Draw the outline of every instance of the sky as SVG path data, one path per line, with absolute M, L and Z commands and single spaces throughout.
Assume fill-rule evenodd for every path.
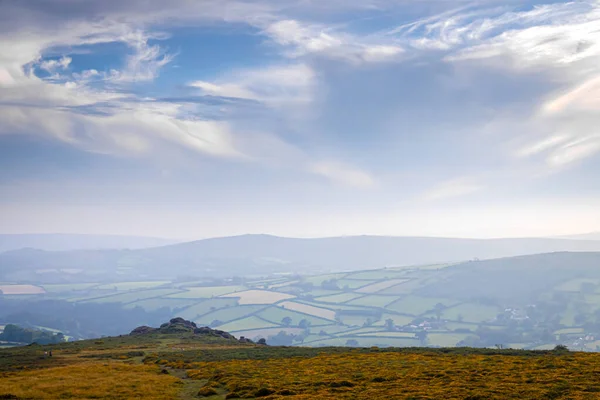
M 171 0 L 86 1 L 72 0 L 1 0 L 0 5 L 0 232 L 5 233 L 83 233 L 139 235 L 187 239 L 254 233 L 307 237 L 367 234 L 488 238 L 567 235 L 600 230 L 600 1 L 327 0 Z

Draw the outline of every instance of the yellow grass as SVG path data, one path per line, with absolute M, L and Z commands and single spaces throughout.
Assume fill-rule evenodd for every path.
M 270 399 L 350 399 L 378 400 L 391 399 L 444 399 L 448 400 L 521 399 L 598 399 L 600 391 L 597 375 L 600 371 L 600 363 L 597 354 L 577 354 L 559 357 L 552 355 L 534 357 L 506 356 L 422 354 L 375 353 L 371 354 L 347 354 L 339 355 L 325 354 L 311 358 L 296 357 L 261 360 L 239 360 L 195 363 L 194 368 L 187 373 L 195 379 L 207 379 L 210 384 L 221 385 L 228 393 L 230 398 L 254 398 L 260 391 L 271 393 Z
M 181 382 L 178 378 L 164 374 L 160 374 L 160 369 L 154 366 L 132 365 L 117 362 L 91 363 L 80 364 L 17 373 L 10 373 L 0 376 L 0 396 L 11 394 L 19 398 L 40 399 L 128 399 L 132 398 L 155 399 L 167 399 L 176 398 L 181 388 Z

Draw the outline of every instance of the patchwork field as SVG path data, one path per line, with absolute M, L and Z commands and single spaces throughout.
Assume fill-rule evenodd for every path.
M 461 276 L 453 285 L 459 287 L 466 278 L 462 271 L 472 264 L 465 263 L 379 269 L 306 276 L 296 275 L 215 281 L 190 280 L 183 282 L 156 281 L 50 284 L 42 286 L 3 283 L 0 287 L 6 298 L 25 296 L 48 299 L 65 299 L 74 303 L 119 304 L 130 311 L 139 307 L 149 312 L 158 311 L 191 320 L 195 323 L 242 333 L 251 339 L 266 338 L 280 344 L 310 346 L 344 345 L 355 346 L 399 346 L 419 344 L 435 347 L 463 345 L 485 346 L 510 345 L 531 349 L 563 343 L 579 350 L 595 350 L 600 348 L 600 279 L 582 277 L 567 279 L 540 292 L 538 300 L 527 299 L 518 301 L 475 293 L 478 285 L 469 286 L 470 290 L 446 289 L 454 276 Z M 510 291 L 514 285 L 512 281 L 506 281 Z M 446 291 L 448 296 L 431 296 Z

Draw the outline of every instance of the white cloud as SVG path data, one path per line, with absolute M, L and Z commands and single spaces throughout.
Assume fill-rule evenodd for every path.
M 365 189 L 375 185 L 375 181 L 372 176 L 366 172 L 342 163 L 330 161 L 324 161 L 322 162 L 315 162 L 308 165 L 308 170 L 313 173 L 320 175 L 336 183 L 346 186 Z
M 293 65 L 273 66 L 263 68 L 237 71 L 229 74 L 217 82 L 194 81 L 188 85 L 200 89 L 204 94 L 218 96 L 256 100 L 272 106 L 308 104 L 312 99 L 312 94 L 316 81 L 316 76 L 312 68 L 305 64 L 291 64 Z
M 40 68 L 50 73 L 54 73 L 60 69 L 64 70 L 64 69 L 68 68 L 72 61 L 72 58 L 64 56 L 57 60 L 45 60 L 40 63 Z
M 474 193 L 483 189 L 483 185 L 476 182 L 472 179 L 468 178 L 456 178 L 440 183 L 429 190 L 422 196 L 423 200 L 430 201 L 434 201 L 464 196 Z
M 133 50 L 133 54 L 129 55 L 126 61 L 126 67 L 121 71 L 116 71 L 111 74 L 110 78 L 116 81 L 127 82 L 146 81 L 155 79 L 158 75 L 160 69 L 169 63 L 174 59 L 174 55 L 165 53 L 159 45 L 148 45 L 149 37 L 144 33 L 139 31 L 130 33 L 122 37 L 121 40 L 126 43 Z
M 340 59 L 354 63 L 382 62 L 394 60 L 403 52 L 402 48 L 388 39 L 384 44 L 378 41 L 367 42 L 356 36 L 346 33 L 335 33 L 326 27 L 315 25 L 303 25 L 295 20 L 282 20 L 271 24 L 263 31 L 268 35 L 278 44 L 289 47 L 292 51 L 288 54 L 293 57 L 298 57 L 311 54 L 317 54 L 332 58 Z

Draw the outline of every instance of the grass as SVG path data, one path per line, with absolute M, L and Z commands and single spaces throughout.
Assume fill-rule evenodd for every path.
M 435 298 L 416 296 L 408 296 L 391 303 L 386 309 L 410 315 L 420 315 L 434 308 L 436 304 L 440 303 L 446 306 L 457 304 L 457 300 L 446 299 L 442 298 Z
M 374 282 L 371 280 L 365 280 L 345 279 L 341 279 L 336 282 L 336 283 L 340 289 L 341 288 L 347 287 L 350 289 L 357 289 L 371 284 Z
M 311 346 L 344 345 L 347 340 L 356 340 L 365 348 L 331 347 L 276 347 L 245 344 L 232 340 L 186 334 L 138 336 L 127 336 L 83 341 L 50 346 L 30 346 L 0 350 L 0 398 L 55 399 L 59 398 L 94 399 L 140 398 L 149 399 L 198 399 L 198 393 L 211 394 L 213 399 L 259 398 L 270 393 L 269 398 L 312 399 L 386 399 L 390 398 L 449 399 L 552 399 L 557 398 L 594 399 L 600 391 L 597 375 L 600 371 L 600 358 L 597 354 L 581 353 L 459 348 L 430 349 L 424 348 L 370 348 L 379 344 L 383 338 L 354 335 L 342 338 L 325 338 L 304 343 Z M 390 339 L 396 344 L 406 346 L 419 344 L 417 339 L 399 337 Z M 54 357 L 43 357 L 43 351 L 53 349 Z
M 215 297 L 246 290 L 247 288 L 243 286 L 215 286 L 213 287 L 186 287 L 186 290 L 182 292 L 168 296 L 168 297 L 173 298 L 199 298 L 197 299 Z
M 402 275 L 403 271 L 387 269 L 378 269 L 372 270 L 362 271 L 351 273 L 346 276 L 346 279 L 351 279 L 366 280 L 375 281 L 386 280 L 396 278 Z
M 479 323 L 484 321 L 488 321 L 496 317 L 502 310 L 498 307 L 484 305 L 473 303 L 466 303 L 444 310 L 442 315 L 444 319 L 454 320 L 457 321 L 461 315 L 465 322 Z
M 261 305 L 245 305 L 243 306 L 239 306 L 221 309 L 204 315 L 196 319 L 195 322 L 199 325 L 209 325 L 212 321 L 217 320 L 225 323 L 252 315 L 265 308 L 267 306 Z
M 179 312 L 178 315 L 179 316 L 189 320 L 195 320 L 201 316 L 220 309 L 237 306 L 237 299 L 233 298 L 213 298 L 215 299 L 200 300 L 202 301 L 185 309 Z M 197 301 L 197 299 L 193 299 L 191 300 Z M 180 299 L 172 299 L 175 300 L 182 300 Z M 184 300 L 190 300 L 189 298 Z
M 306 320 L 310 325 L 315 326 L 331 324 L 331 321 L 329 320 L 298 312 L 282 308 L 283 307 L 273 306 L 274 307 L 269 307 L 257 313 L 256 315 L 268 321 L 278 324 L 280 324 L 283 318 L 289 317 L 291 320 L 291 325 L 298 325 L 302 320 Z
M 98 283 L 78 283 L 74 284 L 46 284 L 41 286 L 49 293 L 58 293 L 78 291 L 83 291 L 88 290 L 98 285 Z
M 102 285 L 97 287 L 97 289 L 104 290 L 108 290 L 127 291 L 140 289 L 151 288 L 166 285 L 172 283 L 169 281 L 140 281 L 138 282 L 119 282 Z
M 341 293 L 327 296 L 323 296 L 315 298 L 315 301 L 335 304 L 340 303 L 344 303 L 349 301 L 363 296 L 362 294 L 352 293 Z
M 105 303 L 123 303 L 125 304 L 147 299 L 168 296 L 179 291 L 176 289 L 151 289 L 149 290 L 133 291 L 112 295 L 82 300 L 82 302 Z
M 347 302 L 346 304 L 350 305 L 354 305 L 370 307 L 383 308 L 389 304 L 397 300 L 397 298 L 393 296 L 369 295 Z
M 223 295 L 221 297 L 235 297 L 240 299 L 238 301 L 240 305 L 253 304 L 272 304 L 284 300 L 294 298 L 295 296 L 283 293 L 273 291 L 261 290 L 248 290 L 240 292 Z
M 386 279 L 386 280 L 369 285 L 361 288 L 356 291 L 362 293 L 368 293 L 370 294 L 377 293 L 388 288 L 401 284 L 408 281 L 408 279 Z
M 242 331 L 259 329 L 272 328 L 278 326 L 278 325 L 269 322 L 256 316 L 248 317 L 232 321 L 218 327 L 219 329 L 234 333 L 237 331 Z
M 581 278 L 579 279 L 573 279 L 563 283 L 553 289 L 560 291 L 579 292 L 581 289 L 581 285 L 585 283 L 590 283 L 596 285 L 600 284 L 600 280 L 596 279 Z
M 197 299 L 181 299 L 159 298 L 152 298 L 150 299 L 142 300 L 127 304 L 124 308 L 133 308 L 138 306 L 141 307 L 147 311 L 154 311 L 166 307 L 170 308 L 171 310 L 175 309 L 188 308 L 198 303 L 200 301 Z M 196 314 L 194 317 L 198 316 Z
M 329 320 L 335 320 L 335 311 L 326 308 L 322 308 L 300 303 L 287 301 L 280 304 L 283 308 L 291 310 L 296 311 L 317 317 Z
M 7 396 L 12 394 L 16 398 L 43 399 L 57 399 L 61 398 L 82 399 L 105 399 L 134 398 L 155 399 L 176 398 L 181 386 L 180 380 L 172 376 L 160 373 L 161 369 L 157 366 L 129 365 L 116 362 L 101 363 L 95 362 L 85 362 L 80 364 L 49 368 L 42 371 L 29 371 L 5 374 L 0 381 L 0 398 L 12 398 Z

